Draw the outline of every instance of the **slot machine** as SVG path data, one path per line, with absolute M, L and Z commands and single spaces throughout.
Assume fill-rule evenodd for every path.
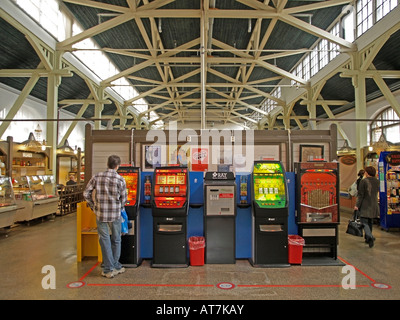
M 295 163 L 295 169 L 297 184 L 296 196 L 297 200 L 296 208 L 297 212 L 297 222 L 299 229 L 299 235 L 303 237 L 305 241 L 305 245 L 303 251 L 303 256 L 312 255 L 327 255 L 336 259 L 337 255 L 337 241 L 338 233 L 337 226 L 340 220 L 339 205 L 339 162 L 303 162 L 301 163 Z M 307 248 L 316 247 L 311 250 Z
M 285 267 L 289 266 L 288 259 L 288 217 L 289 213 L 288 204 L 288 192 L 285 171 L 282 163 L 278 161 L 255 161 L 251 178 L 253 215 L 252 220 L 253 237 L 252 250 L 252 257 L 250 261 L 254 267 Z
M 187 167 L 177 167 L 171 166 L 169 167 L 160 167 L 155 169 L 153 177 L 151 206 L 153 219 L 153 258 L 152 267 L 188 267 L 187 248 L 187 219 L 189 203 L 189 173 Z
M 127 166 L 121 165 L 117 172 L 125 179 L 127 191 L 127 201 L 125 205 L 125 209 L 128 217 L 128 233 L 121 236 L 121 250 L 120 263 L 126 267 L 135 267 L 139 266 L 141 262 L 140 251 L 140 221 L 139 212 L 140 178 L 140 169 L 136 167 Z
M 236 204 L 236 184 L 233 172 L 206 172 L 204 180 L 204 197 L 205 201 L 204 220 L 204 229 L 206 246 L 205 249 L 205 262 L 208 264 L 231 264 L 235 263 L 235 258 Z

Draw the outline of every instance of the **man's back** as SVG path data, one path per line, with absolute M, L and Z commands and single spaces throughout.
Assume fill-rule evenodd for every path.
M 125 181 L 114 169 L 107 169 L 106 171 L 96 174 L 89 182 L 84 192 L 84 197 L 93 210 L 100 221 L 109 222 L 119 219 L 121 211 L 126 201 L 127 196 L 126 193 L 126 186 Z M 96 190 L 94 202 L 92 196 L 93 190 Z

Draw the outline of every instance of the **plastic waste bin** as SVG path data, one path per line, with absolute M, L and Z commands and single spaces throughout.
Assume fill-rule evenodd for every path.
M 288 259 L 290 264 L 300 264 L 302 263 L 302 259 L 303 247 L 305 243 L 304 239 L 301 237 L 297 235 L 289 235 L 288 238 L 288 245 L 289 243 L 288 251 L 288 255 L 289 255 Z
M 200 266 L 204 265 L 204 254 L 205 242 L 205 238 L 201 236 L 194 236 L 189 238 L 189 247 L 190 265 L 195 266 Z

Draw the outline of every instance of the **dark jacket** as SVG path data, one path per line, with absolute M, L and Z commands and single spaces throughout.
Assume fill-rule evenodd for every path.
M 379 191 L 379 180 L 374 177 L 367 177 L 360 181 L 357 198 L 356 207 L 358 207 L 361 217 L 368 218 L 375 218 L 379 217 L 379 207 L 378 200 L 377 196 Z

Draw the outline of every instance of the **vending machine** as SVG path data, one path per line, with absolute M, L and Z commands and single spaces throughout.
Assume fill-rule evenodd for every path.
M 181 167 L 171 166 L 169 167 L 160 167 L 155 169 L 153 177 L 151 206 L 153 219 L 153 258 L 152 267 L 188 267 L 187 250 L 187 219 L 189 203 L 189 173 L 187 167 Z
M 278 161 L 255 161 L 252 174 L 252 184 L 253 226 L 253 239 L 251 264 L 256 267 L 284 267 L 289 266 L 288 259 L 288 217 L 289 213 L 288 206 L 288 192 L 284 168 L 282 163 Z
M 127 200 L 125 208 L 128 218 L 128 233 L 121 236 L 121 250 L 120 263 L 126 267 L 135 267 L 139 266 L 141 262 L 140 249 L 140 217 L 138 207 L 139 209 L 140 187 L 140 168 L 128 166 L 120 166 L 117 172 L 125 179 L 127 192 Z
M 338 230 L 338 224 L 340 223 L 339 196 L 339 162 L 303 162 L 301 163 L 295 163 L 295 171 L 297 184 L 296 195 L 296 200 L 297 219 L 299 235 L 303 237 L 305 241 L 305 245 L 303 251 L 303 256 L 309 255 L 329 256 L 335 259 L 337 258 Z
M 400 228 L 400 152 L 396 151 L 391 152 L 385 151 L 380 153 L 378 165 L 378 170 L 380 185 L 379 199 L 380 207 L 380 224 L 383 229 L 387 230 L 390 228 Z
M 235 263 L 235 254 L 236 250 L 235 246 L 236 214 L 236 186 L 235 177 L 233 172 L 206 172 L 204 180 L 204 197 L 205 201 L 204 220 L 204 230 L 206 246 L 205 249 L 205 262 L 208 264 L 231 264 Z

